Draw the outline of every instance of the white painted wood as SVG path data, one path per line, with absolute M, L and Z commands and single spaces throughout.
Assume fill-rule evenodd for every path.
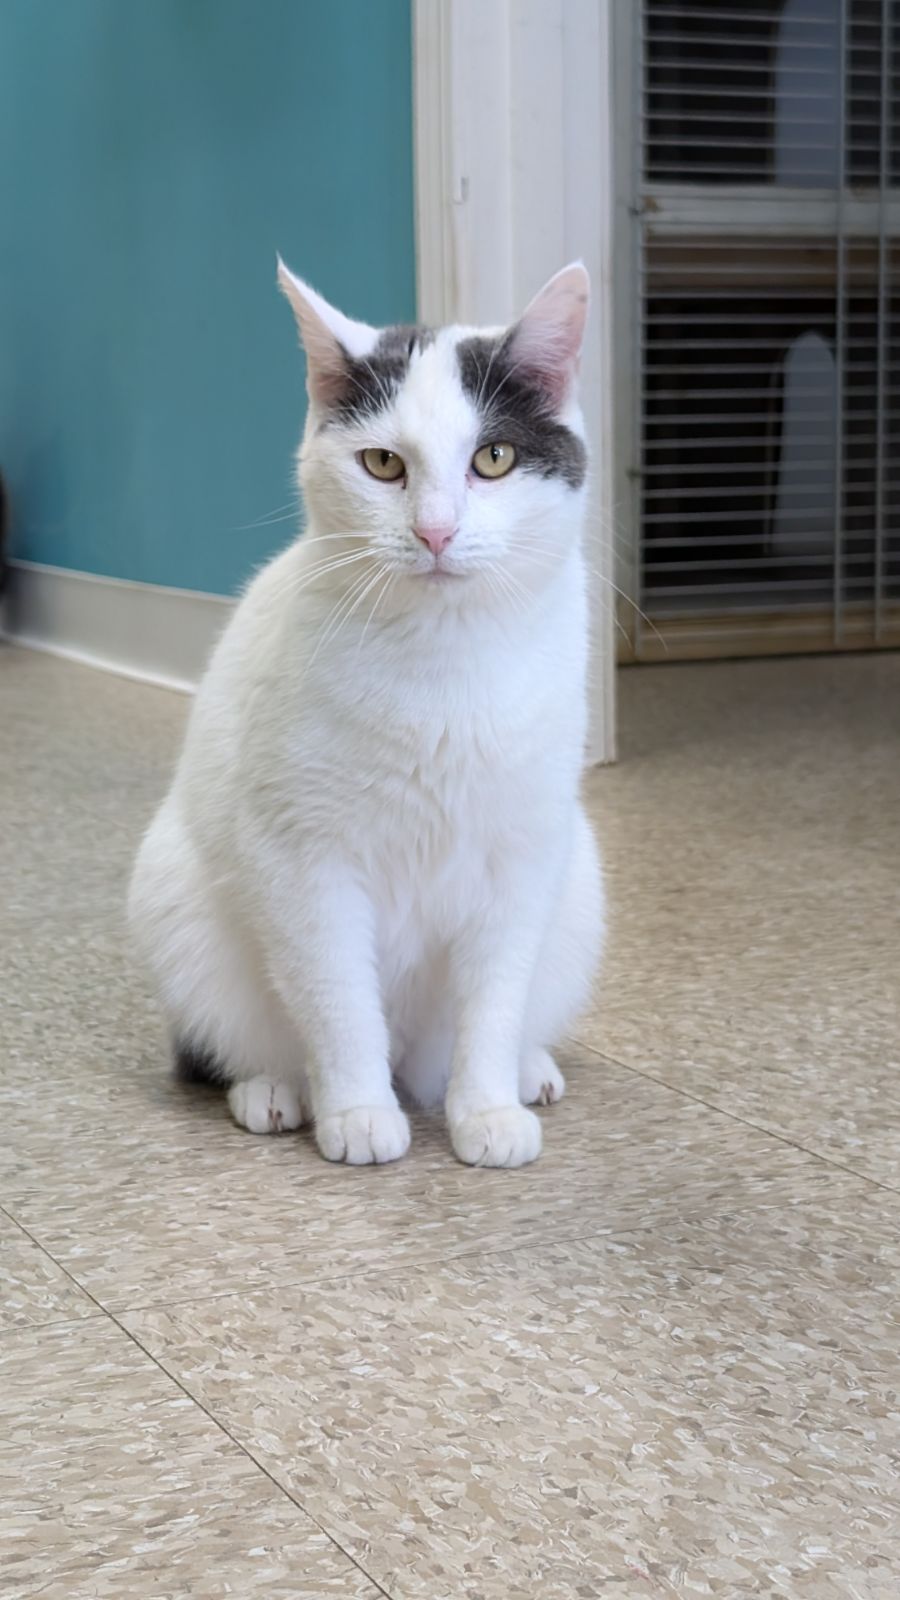
M 583 390 L 593 464 L 594 489 L 589 558 L 595 571 L 591 759 L 609 762 L 615 753 L 615 622 L 611 596 L 615 462 L 612 335 L 616 319 L 613 302 L 614 198 L 612 105 L 612 16 L 617 0 L 415 0 L 416 192 L 419 312 L 423 320 L 452 320 L 491 325 L 510 321 L 553 271 L 580 256 L 591 271 L 596 301 L 583 362 Z
M 413 0 L 414 84 L 414 146 L 416 170 L 415 201 L 416 260 L 418 316 L 423 323 L 439 324 L 453 319 L 457 298 L 451 206 L 449 198 L 452 193 L 451 144 L 449 133 L 449 65 L 451 16 L 448 8 L 431 0 Z
M 615 383 L 617 326 L 628 328 L 625 319 L 617 316 L 615 150 L 613 116 L 612 0 L 566 0 L 566 27 L 563 83 L 565 195 L 564 236 L 584 259 L 592 274 L 593 302 L 583 361 L 582 394 L 593 459 L 593 480 L 588 545 L 592 584 L 592 622 L 593 636 L 589 754 L 595 762 L 612 762 L 616 753 L 616 559 L 617 497 L 622 479 L 622 461 L 616 438 Z
M 613 572 L 624 602 L 619 610 L 621 627 L 630 638 L 637 632 L 640 591 L 640 391 L 641 237 L 635 210 L 642 154 L 639 138 L 641 4 L 609 5 L 609 43 L 613 189 L 612 250 L 613 297 L 615 311 L 612 334 L 612 383 L 615 445 L 612 476 L 614 543 Z
M 0 620 L 2 636 L 18 644 L 42 650 L 125 676 L 185 692 L 195 690 L 214 644 L 232 612 L 234 602 L 224 597 L 109 578 L 15 559 L 9 564 Z

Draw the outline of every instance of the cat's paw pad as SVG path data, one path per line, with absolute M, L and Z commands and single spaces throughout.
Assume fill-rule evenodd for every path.
M 323 1116 L 316 1121 L 316 1140 L 321 1153 L 327 1160 L 355 1165 L 380 1164 L 395 1161 L 406 1154 L 411 1143 L 408 1119 L 398 1107 L 356 1107 L 356 1108 Z
M 519 1105 L 471 1113 L 451 1124 L 450 1133 L 454 1151 L 459 1160 L 468 1165 L 513 1168 L 532 1162 L 540 1153 L 542 1141 L 540 1122 L 534 1114 Z
M 524 1104 L 552 1105 L 562 1099 L 565 1092 L 565 1079 L 548 1051 L 536 1047 L 525 1055 L 520 1072 L 520 1097 Z
M 230 1111 L 238 1125 L 255 1134 L 278 1134 L 295 1130 L 301 1126 L 304 1120 L 303 1106 L 295 1088 L 284 1082 L 275 1082 L 261 1075 L 243 1082 L 238 1082 L 230 1087 L 227 1098 Z

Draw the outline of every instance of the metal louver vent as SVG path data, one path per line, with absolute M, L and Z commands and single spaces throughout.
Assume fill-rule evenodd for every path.
M 638 330 L 636 411 L 640 545 L 635 598 L 646 619 L 625 618 L 631 653 L 643 658 L 900 644 L 900 0 L 644 0 L 634 11 L 638 21 L 637 321 Z

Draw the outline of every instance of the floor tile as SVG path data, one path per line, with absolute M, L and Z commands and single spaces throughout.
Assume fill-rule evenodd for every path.
M 99 1315 L 98 1308 L 45 1253 L 4 1213 L 0 1212 L 0 1335 L 17 1328 Z
M 823 1600 L 889 1600 L 900 1568 L 900 1471 L 897 1446 L 898 1236 L 875 1263 L 868 1257 L 866 1230 L 843 1216 L 804 1218 L 797 1212 L 792 1232 L 766 1238 L 757 1216 L 649 1230 L 623 1239 L 558 1244 L 435 1269 L 236 1297 L 126 1316 L 140 1340 L 290 1488 L 397 1600 L 448 1595 L 497 1600 L 524 1593 L 560 1600 L 600 1595 L 808 1596 Z
M 4 743 L 15 757 L 4 765 L 4 804 L 0 818 L 0 857 L 4 864 L 4 898 L 0 922 L 0 940 L 4 941 L 15 925 L 38 929 L 49 915 L 59 924 L 96 922 L 104 927 L 119 906 L 138 834 L 164 792 L 190 705 L 189 697 L 127 681 L 37 653 L 3 646 L 0 650 L 0 711 Z
M 850 1192 L 860 1187 L 790 1147 L 612 1064 L 587 1056 L 569 1067 L 569 1095 L 544 1116 L 545 1150 L 537 1165 L 517 1172 L 471 1170 L 454 1161 L 441 1118 L 417 1118 L 411 1155 L 388 1168 L 351 1169 L 324 1164 L 307 1134 L 274 1140 L 251 1136 L 231 1124 L 218 1095 L 188 1096 L 155 1072 L 97 1084 L 85 1059 L 85 1081 L 31 1094 L 17 1084 L 6 1113 L 11 1133 L 0 1186 L 7 1210 L 97 1299 L 110 1309 L 216 1294 L 281 1278 L 311 1280 L 353 1273 L 380 1263 L 391 1267 L 538 1241 L 628 1230 L 651 1221 L 787 1206 L 844 1182 Z
M 244 1600 L 320 1600 L 321 1596 L 374 1600 L 379 1590 L 120 1329 L 104 1319 L 15 1334 L 0 1340 L 0 1593 L 24 1600 L 206 1600 L 234 1594 Z
M 900 974 L 900 655 L 829 661 L 762 662 L 622 673 L 623 760 L 620 766 L 592 775 L 588 792 L 606 854 L 612 922 L 607 962 L 594 1007 L 578 1035 L 597 1049 L 888 1184 L 900 1185 Z
M 900 1559 L 897 1529 L 899 1183 L 900 656 L 642 669 L 621 674 L 622 760 L 586 785 L 604 845 L 611 904 L 611 943 L 598 999 L 566 1064 L 570 1096 L 545 1116 L 545 1155 L 523 1173 L 470 1172 L 454 1163 L 440 1122 L 419 1121 L 410 1158 L 390 1169 L 354 1172 L 326 1167 L 304 1136 L 270 1142 L 234 1129 L 218 1096 L 187 1095 L 171 1082 L 157 1005 L 125 942 L 122 906 L 135 843 L 167 781 L 190 702 L 174 695 L 6 647 L 0 651 L 0 726 L 11 743 L 0 828 L 3 865 L 0 1198 L 13 1220 L 0 1226 L 1 1457 L 11 1526 L 0 1530 L 0 1592 L 63 1598 L 373 1595 L 376 1579 L 394 1600 L 595 1600 L 600 1594 L 818 1600 L 895 1600 Z M 76 1286 L 113 1309 L 264 1463 L 257 1467 Z M 367 1578 L 317 1529 L 319 1521 L 359 1558 Z M 268 1479 L 263 1466 L 302 1501 L 313 1522 Z

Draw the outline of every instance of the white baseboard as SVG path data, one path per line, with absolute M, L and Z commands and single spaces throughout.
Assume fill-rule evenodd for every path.
M 14 643 L 56 654 L 99 669 L 185 692 L 194 691 L 214 645 L 233 609 L 234 602 L 226 597 L 117 579 L 15 559 L 8 564 L 6 589 L 0 611 L 0 633 Z

